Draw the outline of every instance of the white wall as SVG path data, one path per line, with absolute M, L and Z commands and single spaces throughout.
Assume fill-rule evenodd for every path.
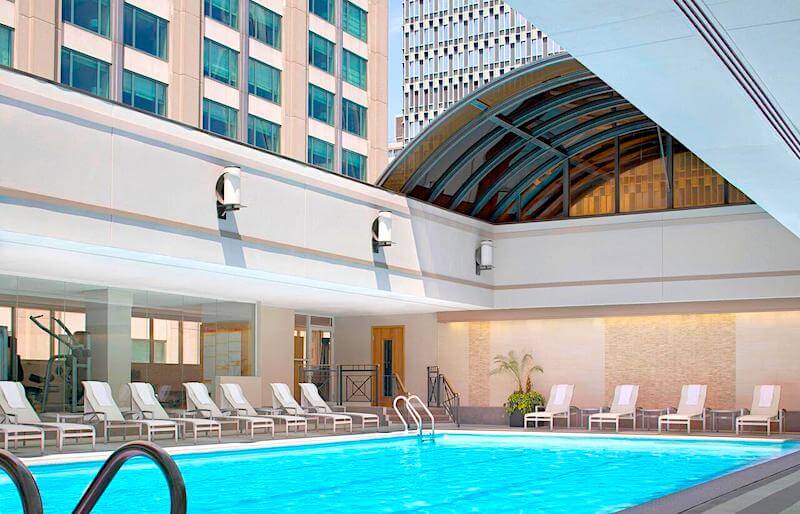
M 404 326 L 405 356 L 405 384 L 408 390 L 424 398 L 427 390 L 426 367 L 437 363 L 437 323 L 435 314 L 361 317 L 336 317 L 335 322 L 334 364 L 372 364 L 371 345 L 371 327 L 376 326 Z

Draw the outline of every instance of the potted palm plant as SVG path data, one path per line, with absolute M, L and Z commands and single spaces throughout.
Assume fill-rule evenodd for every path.
M 542 367 L 534 363 L 533 356 L 529 353 L 525 353 L 520 359 L 512 349 L 507 355 L 497 354 L 493 360 L 495 367 L 491 370 L 490 374 L 507 374 L 512 376 L 516 383 L 516 390 L 510 394 L 505 405 L 506 410 L 509 415 L 509 424 L 513 427 L 522 427 L 524 423 L 524 415 L 535 410 L 536 406 L 545 404 L 544 398 L 540 393 L 533 389 L 532 375 L 543 372 Z

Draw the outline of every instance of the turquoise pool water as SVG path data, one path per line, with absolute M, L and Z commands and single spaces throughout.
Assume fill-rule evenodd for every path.
M 190 513 L 257 513 L 274 509 L 291 512 L 418 511 L 441 513 L 471 511 L 494 512 L 611 512 L 698 484 L 730 472 L 799 449 L 796 443 L 713 441 L 623 438 L 450 434 L 444 434 L 423 442 L 414 437 L 293 447 L 183 455 L 175 457 L 186 482 Z M 129 461 L 118 475 L 98 505 L 95 513 L 168 513 L 168 492 L 160 472 L 149 462 L 140 458 Z M 32 466 L 43 497 L 46 514 L 71 512 L 88 483 L 100 467 L 100 463 Z M 0 511 L 4 514 L 22 512 L 12 485 L 6 476 L 0 477 Z

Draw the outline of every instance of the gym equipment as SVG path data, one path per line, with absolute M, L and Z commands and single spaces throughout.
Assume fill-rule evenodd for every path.
M 28 316 L 32 322 L 59 342 L 58 353 L 50 357 L 47 364 L 42 402 L 42 411 L 46 411 L 49 406 L 48 401 L 53 393 L 61 393 L 59 401 L 56 405 L 58 410 L 70 412 L 76 412 L 82 410 L 82 405 L 78 404 L 83 398 L 83 388 L 81 381 L 91 380 L 91 341 L 90 334 L 85 331 L 72 332 L 60 319 L 54 317 L 50 318 L 63 330 L 64 334 L 58 334 L 38 320 L 44 315 Z M 60 385 L 55 379 L 61 378 Z

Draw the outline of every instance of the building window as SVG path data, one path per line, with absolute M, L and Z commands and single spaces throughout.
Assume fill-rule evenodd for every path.
M 352 151 L 344 149 L 343 148 L 342 153 L 341 174 L 363 181 L 366 177 L 366 167 L 367 157 Z
M 209 17 L 233 28 L 238 29 L 238 8 L 239 4 L 238 0 L 204 0 L 204 12 L 205 16 Z
M 237 139 L 237 124 L 238 110 L 207 99 L 203 99 L 203 129 L 213 133 L 221 135 L 233 139 Z
M 86 55 L 79 53 L 62 46 L 61 57 L 61 82 L 70 86 L 107 99 L 109 95 L 109 64 Z
M 105 37 L 109 37 L 110 33 L 110 0 L 63 0 L 62 5 L 62 20 L 96 33 Z
M 126 104 L 142 110 L 164 116 L 166 113 L 166 85 L 162 83 L 144 76 L 125 70 L 124 69 L 123 75 L 122 102 Z
M 13 64 L 13 35 L 14 31 L 10 28 L 0 24 L 0 65 L 11 67 Z
M 332 42 L 312 32 L 309 32 L 309 54 L 308 58 L 310 64 L 327 72 L 333 74 L 334 72 L 334 62 L 335 44 Z
M 334 103 L 335 95 L 328 91 L 312 84 L 308 85 L 308 112 L 310 117 L 319 121 L 326 123 L 330 125 L 334 125 Z
M 367 60 L 347 50 L 343 50 L 342 59 L 342 70 L 343 80 L 355 86 L 365 90 L 367 89 Z
M 308 163 L 321 167 L 330 171 L 333 171 L 333 158 L 334 148 L 333 144 L 327 142 L 308 135 L 308 153 L 307 157 Z
M 124 7 L 124 44 L 132 47 L 162 59 L 167 59 L 168 22 L 162 18 L 126 3 Z
M 280 105 L 281 85 L 281 71 L 273 67 L 251 58 L 249 60 L 249 80 L 248 89 L 249 93 Z
M 282 20 L 281 16 L 266 8 L 251 1 L 249 6 L 249 36 L 265 44 L 273 47 L 277 49 L 281 49 L 281 32 Z
M 254 146 L 268 150 L 276 153 L 280 151 L 280 125 L 249 114 L 248 119 L 248 143 Z
M 238 52 L 209 39 L 204 39 L 204 75 L 211 78 L 232 86 L 237 88 L 238 82 Z
M 367 12 L 348 1 L 344 0 L 342 6 L 342 29 L 346 32 L 366 42 L 367 40 Z
M 346 131 L 365 138 L 367 130 L 367 108 L 343 98 L 342 105 L 342 128 Z
M 332 24 L 335 23 L 335 7 L 334 0 L 309 0 L 309 11 Z

